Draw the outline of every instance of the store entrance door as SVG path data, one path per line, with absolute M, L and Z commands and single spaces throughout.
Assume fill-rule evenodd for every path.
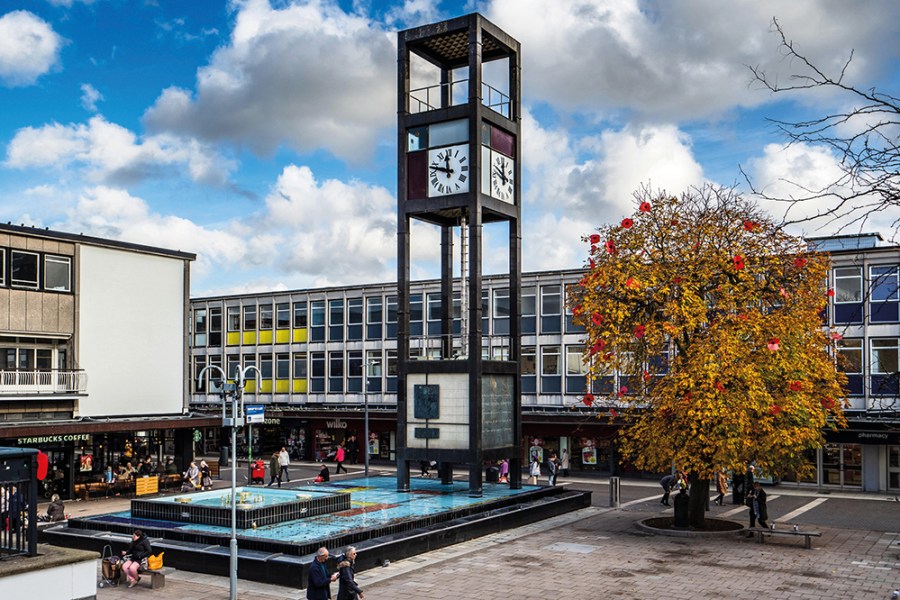
M 825 486 L 834 486 L 840 488 L 860 489 L 862 485 L 862 453 L 860 444 L 826 444 L 822 451 L 821 484 Z

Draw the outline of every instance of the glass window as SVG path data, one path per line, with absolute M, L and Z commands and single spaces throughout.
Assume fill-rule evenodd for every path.
M 348 325 L 361 325 L 363 321 L 363 303 L 362 298 L 352 298 L 347 300 L 347 321 Z
M 37 288 L 39 280 L 38 275 L 38 254 L 34 253 L 15 250 L 11 250 L 11 282 L 13 286 Z
M 373 377 L 380 378 L 382 374 L 382 363 L 381 352 L 376 350 L 377 351 L 367 351 L 366 356 L 366 371 L 368 377 Z
M 237 355 L 228 355 L 226 358 L 226 377 L 230 379 L 234 379 L 239 368 L 239 363 L 240 357 Z
M 536 316 L 536 292 L 534 287 L 522 288 L 522 316 Z
M 861 268 L 857 267 L 843 267 L 834 269 L 834 288 L 835 292 L 834 303 L 856 302 L 860 302 L 862 298 L 862 275 Z
M 560 364 L 560 346 L 543 346 L 541 349 L 542 364 L 541 373 L 546 376 L 560 375 L 561 371 Z
M 240 306 L 229 306 L 227 309 L 227 332 L 236 332 L 240 331 Z
M 460 292 L 452 292 L 452 318 L 456 320 L 461 319 L 461 296 Z
M 429 125 L 428 142 L 429 147 L 437 147 L 467 141 L 469 124 L 467 120 L 462 119 Z
M 430 321 L 439 321 L 441 318 L 441 297 L 440 293 L 429 293 L 427 296 L 427 319 Z
M 288 379 L 290 376 L 290 355 L 286 353 L 280 353 L 276 355 L 276 360 L 275 375 L 276 379 Z
M 557 285 L 552 286 L 545 286 L 541 287 L 541 312 L 542 316 L 561 315 L 561 288 Z
M 44 265 L 44 290 L 71 292 L 71 259 L 68 257 L 46 255 Z
M 398 305 L 398 301 L 397 296 L 388 296 L 386 300 L 386 316 L 385 321 L 388 323 L 397 323 Z
M 385 350 L 386 364 L 386 373 L 388 377 L 396 377 L 398 372 L 398 368 L 397 349 L 389 349 Z
M 583 358 L 583 346 L 570 346 L 566 346 L 566 371 L 567 375 L 583 375 L 587 373 L 587 364 L 584 363 Z
M 293 304 L 293 327 L 298 329 L 307 327 L 307 303 L 304 301 L 300 301 Z
M 839 341 L 837 345 L 837 350 L 841 359 L 839 367 L 846 373 L 851 374 L 859 374 L 863 373 L 863 339 L 850 339 L 846 338 Z
M 892 301 L 896 301 L 900 300 L 900 269 L 896 266 L 874 266 L 870 268 L 871 292 L 871 300 L 875 302 Z
M 271 330 L 273 326 L 273 306 L 269 303 L 268 305 L 259 305 L 259 326 L 260 330 Z
M 362 351 L 347 351 L 347 376 L 353 378 L 361 378 L 363 373 Z
M 310 325 L 313 327 L 323 327 L 325 324 L 325 300 L 315 300 L 310 303 Z
M 209 307 L 209 335 L 208 342 L 210 346 L 221 346 L 222 340 L 222 307 Z
M 0 285 L 6 285 L 6 251 L 4 248 L 0 248 Z
M 325 374 L 325 352 L 314 352 L 310 354 L 311 372 L 311 376 L 314 378 L 324 378 Z
M 193 330 L 195 347 L 202 347 L 206 345 L 207 319 L 207 310 L 203 308 L 198 308 L 194 310 Z
M 422 294 L 410 294 L 410 299 L 409 303 L 410 307 L 410 321 L 422 321 L 423 317 L 423 299 Z
M 881 374 L 895 374 L 898 370 L 898 339 L 870 339 L 871 349 L 871 365 L 872 373 Z
M 536 374 L 536 351 L 534 346 L 523 346 L 521 350 L 521 373 L 524 377 L 528 375 L 532 376 Z
M 244 331 L 255 331 L 257 327 L 257 307 L 254 305 L 245 305 L 243 308 L 243 327 Z
M 276 329 L 289 329 L 291 324 L 290 315 L 290 307 L 289 303 L 280 303 L 276 305 Z
M 329 302 L 329 324 L 333 326 L 343 325 L 344 321 L 344 303 L 343 299 L 331 299 Z
M 367 305 L 367 324 L 382 324 L 382 313 L 383 309 L 382 300 L 380 297 L 372 297 L 366 299 Z
M 259 356 L 259 368 L 262 380 L 268 380 L 272 379 L 273 373 L 273 357 L 269 354 Z M 248 374 L 248 378 L 253 377 L 253 373 L 252 372 Z
M 506 288 L 493 289 L 494 295 L 493 314 L 494 318 L 508 318 L 510 315 L 510 302 L 509 289 Z
M 306 353 L 294 353 L 293 358 L 293 379 L 307 379 L 307 357 Z

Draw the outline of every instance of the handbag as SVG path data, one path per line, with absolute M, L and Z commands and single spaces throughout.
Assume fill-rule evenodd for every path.
M 164 552 L 161 552 L 157 555 L 152 555 L 147 559 L 147 570 L 160 570 L 163 566 L 163 560 Z

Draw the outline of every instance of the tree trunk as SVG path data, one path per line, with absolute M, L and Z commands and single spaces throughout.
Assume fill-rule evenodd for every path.
M 690 474 L 690 486 L 689 519 L 691 528 L 699 529 L 705 529 L 705 514 L 707 510 L 709 501 L 709 492 L 710 480 L 706 478 L 699 478 L 694 474 Z

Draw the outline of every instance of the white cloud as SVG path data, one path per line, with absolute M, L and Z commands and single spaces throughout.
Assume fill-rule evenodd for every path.
M 677 2 L 630 0 L 581 0 L 566 2 L 547 2 L 543 0 L 493 0 L 486 11 L 487 16 L 523 44 L 524 96 L 532 101 L 546 101 L 563 110 L 582 110 L 604 115 L 619 111 L 634 112 L 654 120 L 705 117 L 740 106 L 755 106 L 772 98 L 759 88 L 747 87 L 751 77 L 746 65 L 762 66 L 769 74 L 785 76 L 800 66 L 780 58 L 777 38 L 770 29 L 775 16 L 798 48 L 823 67 L 839 69 L 853 48 L 856 56 L 847 77 L 858 82 L 895 64 L 898 54 L 897 34 L 900 29 L 900 4 L 887 0 L 877 0 L 862 7 L 858 3 L 761 0 L 754 2 L 722 2 L 718 0 L 685 0 Z
M 848 195 L 853 191 L 848 185 L 831 187 L 834 182 L 845 181 L 838 157 L 829 148 L 798 143 L 790 145 L 770 144 L 765 147 L 762 155 L 748 162 L 747 169 L 755 188 L 767 197 L 788 199 L 784 201 L 760 200 L 760 206 L 777 219 L 783 219 L 793 224 L 789 228 L 793 233 L 817 236 L 832 234 L 839 231 L 847 233 L 880 231 L 891 232 L 896 231 L 900 210 L 896 208 L 875 211 L 863 209 L 880 204 L 880 197 L 861 195 L 843 207 L 839 207 L 837 197 L 826 195 L 820 198 L 794 202 L 788 200 L 807 198 L 827 189 L 840 194 Z M 865 219 L 859 221 L 855 217 L 869 213 Z
M 6 165 L 15 168 L 45 167 L 63 169 L 75 166 L 85 168 L 88 179 L 104 183 L 122 183 L 135 182 L 155 174 L 161 168 L 184 167 L 194 181 L 215 184 L 225 184 L 229 173 L 235 166 L 232 161 L 223 157 L 208 145 L 189 139 L 178 138 L 168 134 L 149 136 L 141 140 L 130 130 L 108 121 L 99 115 L 90 119 L 87 124 L 53 124 L 35 128 L 29 127 L 18 130 L 8 146 Z
M 345 13 L 334 3 L 316 0 L 273 9 L 267 0 L 248 0 L 236 4 L 238 11 L 230 43 L 216 51 L 207 66 L 198 69 L 196 91 L 168 87 L 146 113 L 144 121 L 150 129 L 195 137 L 207 141 L 227 141 L 251 148 L 258 153 L 271 153 L 282 144 L 302 153 L 323 148 L 341 158 L 358 163 L 372 158 L 378 137 L 389 133 L 396 113 L 396 51 L 390 35 L 363 18 Z
M 80 86 L 82 92 L 81 101 L 81 105 L 87 110 L 91 112 L 97 112 L 97 102 L 104 99 L 103 95 L 95 88 L 89 84 L 85 83 Z
M 11 87 L 31 85 L 40 77 L 52 69 L 58 61 L 62 39 L 47 22 L 32 13 L 22 10 L 10 12 L 0 17 L 0 82 Z

